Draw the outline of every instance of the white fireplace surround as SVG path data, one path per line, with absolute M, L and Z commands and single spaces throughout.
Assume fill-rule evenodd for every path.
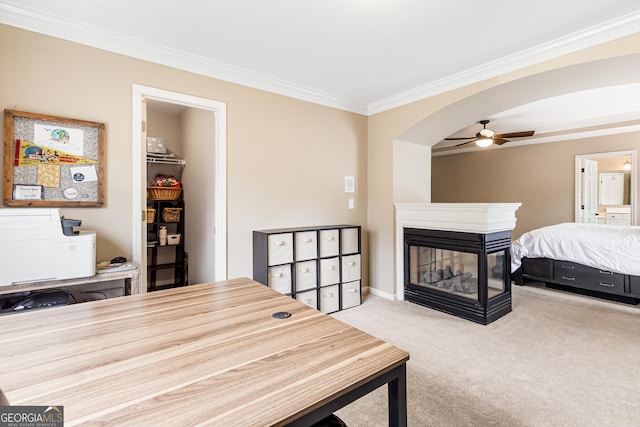
M 404 300 L 404 228 L 411 228 L 478 233 L 485 234 L 502 231 L 514 230 L 516 223 L 515 213 L 522 203 L 395 203 L 396 217 L 396 299 Z

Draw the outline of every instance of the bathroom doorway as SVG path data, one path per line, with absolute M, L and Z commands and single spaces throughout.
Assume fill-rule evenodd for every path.
M 621 224 L 622 218 L 631 225 L 635 225 L 636 212 L 635 189 L 636 150 L 576 155 L 575 166 L 575 223 Z M 610 186 L 603 186 L 602 180 L 613 174 L 622 177 L 623 184 L 621 196 L 615 204 L 611 204 L 610 195 L 601 193 L 603 189 Z

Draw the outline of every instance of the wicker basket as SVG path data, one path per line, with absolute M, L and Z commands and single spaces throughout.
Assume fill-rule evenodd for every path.
M 183 208 L 164 208 L 163 211 L 163 221 L 166 222 L 179 222 L 180 220 L 180 216 L 182 209 Z
M 148 197 L 152 200 L 177 200 L 180 196 L 183 188 L 177 187 L 148 187 Z
M 155 214 L 156 210 L 153 208 L 147 208 L 146 213 L 146 222 L 149 223 L 153 223 L 155 219 Z

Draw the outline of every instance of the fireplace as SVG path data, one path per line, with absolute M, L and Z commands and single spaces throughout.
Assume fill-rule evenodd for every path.
M 396 204 L 398 279 L 398 297 L 412 302 L 485 325 L 496 320 L 512 311 L 510 263 L 511 231 L 515 226 L 515 213 L 520 203 L 472 204 Z
M 483 324 L 491 323 L 511 311 L 511 295 L 510 256 L 511 233 L 507 231 L 486 234 L 409 228 L 404 228 L 405 275 L 404 296 L 406 300 Z

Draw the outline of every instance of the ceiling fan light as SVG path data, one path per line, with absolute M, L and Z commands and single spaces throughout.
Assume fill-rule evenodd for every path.
M 494 136 L 495 132 L 490 129 L 485 129 L 487 128 L 483 129 L 479 132 L 482 137 L 487 138 L 491 138 Z
M 487 147 L 493 144 L 493 140 L 490 138 L 480 138 L 476 140 L 476 145 L 480 147 Z

